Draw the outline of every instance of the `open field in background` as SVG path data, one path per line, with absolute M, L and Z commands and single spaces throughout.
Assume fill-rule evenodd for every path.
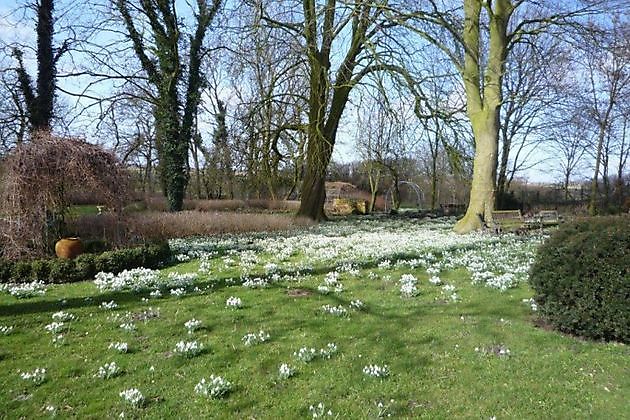
M 162 271 L 138 270 L 118 276 L 100 276 L 98 281 L 48 287 L 44 294 L 17 299 L 6 293 L 0 294 L 0 374 L 0 411 L 12 418 L 51 416 L 87 418 L 143 417 L 148 418 L 311 418 L 320 403 L 335 418 L 515 418 L 623 418 L 629 412 L 630 352 L 623 344 L 590 342 L 537 327 L 526 273 L 542 236 L 453 235 L 449 219 L 424 224 L 417 221 L 359 219 L 332 222 L 278 234 L 257 233 L 170 241 L 180 263 Z M 208 379 L 216 374 L 232 384 L 222 398 L 213 398 L 194 392 L 202 378 Z M 195 342 L 204 349 L 195 356 L 178 354 L 176 347 L 179 341 Z M 135 407 L 118 394 L 136 387 L 145 399 Z M 109 379 L 99 377 L 99 369 L 115 361 L 118 371 Z M 47 369 L 40 383 L 20 377 L 39 368 Z M 386 367 L 389 374 L 379 378 L 363 371 L 370 366 Z M 293 355 L 303 349 L 317 353 L 308 363 Z M 280 377 L 280 365 L 295 369 L 291 377 Z M 109 347 L 113 343 L 128 343 L 126 354 Z M 196 319 L 201 324 L 189 333 L 184 323 Z M 241 308 L 227 305 L 240 300 Z

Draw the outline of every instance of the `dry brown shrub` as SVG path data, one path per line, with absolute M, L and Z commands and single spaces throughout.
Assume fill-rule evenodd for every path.
M 160 240 L 172 238 L 233 233 L 291 230 L 299 227 L 308 226 L 312 223 L 308 220 L 296 218 L 290 215 L 268 214 L 249 213 L 245 215 L 236 213 L 224 212 L 181 211 L 176 213 L 152 212 L 130 215 L 127 219 L 128 228 L 131 235 L 148 240 Z
M 299 210 L 299 201 L 271 200 L 253 199 L 255 200 L 186 200 L 184 205 L 187 210 L 207 211 L 229 211 L 240 210 L 244 211 L 253 210 L 264 210 L 290 212 Z
M 41 134 L 15 148 L 3 163 L 0 213 L 4 219 L 1 241 L 3 246 L 3 256 L 9 258 L 43 256 L 51 251 L 52 243 L 64 235 L 64 219 L 71 195 L 77 191 L 91 191 L 99 194 L 101 203 L 114 210 L 120 209 L 128 191 L 128 180 L 124 169 L 120 167 L 114 155 L 98 146 L 90 144 L 80 139 L 55 137 L 49 134 Z

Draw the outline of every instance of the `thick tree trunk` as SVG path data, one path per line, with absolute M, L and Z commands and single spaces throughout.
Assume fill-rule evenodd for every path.
M 315 221 L 327 220 L 324 210 L 325 196 L 325 176 L 309 171 L 307 171 L 303 180 L 302 187 L 302 195 L 299 209 L 297 215 L 299 217 L 305 217 Z
M 473 176 L 469 204 L 465 216 L 456 225 L 454 229 L 456 233 L 465 233 L 482 228 L 482 223 L 492 221 L 492 212 L 495 202 L 495 184 L 498 144 L 498 131 L 499 117 L 498 110 L 494 112 L 484 112 L 478 115 L 472 122 L 476 145 L 473 167 Z

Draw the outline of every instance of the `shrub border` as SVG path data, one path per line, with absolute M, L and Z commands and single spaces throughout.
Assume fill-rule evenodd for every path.
M 107 272 L 118 273 L 124 270 L 140 267 L 151 268 L 158 268 L 168 262 L 172 254 L 168 242 L 160 242 L 139 247 L 108 251 L 98 254 L 83 254 L 72 260 L 56 259 L 46 259 L 13 261 L 0 259 L 0 283 L 24 283 L 34 281 L 41 281 L 45 283 L 69 283 L 92 279 L 99 272 Z

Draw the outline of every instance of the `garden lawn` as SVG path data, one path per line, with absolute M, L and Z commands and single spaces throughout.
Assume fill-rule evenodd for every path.
M 0 345 L 0 417 L 13 418 L 49 416 L 92 418 L 138 417 L 155 418 L 309 418 L 321 412 L 340 418 L 512 418 L 624 418 L 630 411 L 630 351 L 622 344 L 589 342 L 536 327 L 536 313 L 526 301 L 533 295 L 526 282 L 526 269 L 541 238 L 451 236 L 449 223 L 426 225 L 410 222 L 336 222 L 292 234 L 237 236 L 172 244 L 182 262 L 162 271 L 101 278 L 97 285 L 93 282 L 52 286 L 41 296 L 19 299 L 3 292 L 0 299 Z M 209 381 L 212 374 L 230 382 L 221 398 L 195 392 L 202 377 Z M 179 341 L 196 342 L 204 348 L 196 355 L 180 355 L 175 348 Z M 136 406 L 118 394 L 135 387 L 144 397 Z M 110 378 L 99 378 L 98 369 L 114 361 L 119 371 Z M 294 356 L 301 348 L 314 349 L 316 356 L 308 363 Z M 20 375 L 46 368 L 41 385 Z M 292 377 L 281 377 L 279 369 L 283 363 L 294 369 Z M 264 340 L 247 345 L 243 337 L 251 332 Z M 383 378 L 364 373 L 370 364 L 374 370 L 386 369 Z M 110 344 L 127 342 L 128 352 L 119 354 Z M 201 325 L 189 334 L 185 322 L 196 319 Z M 46 331 L 53 322 L 64 323 L 59 333 Z M 59 311 L 72 315 L 76 319 L 61 321 Z M 240 298 L 241 308 L 226 305 Z M 112 300 L 118 307 L 105 309 Z

